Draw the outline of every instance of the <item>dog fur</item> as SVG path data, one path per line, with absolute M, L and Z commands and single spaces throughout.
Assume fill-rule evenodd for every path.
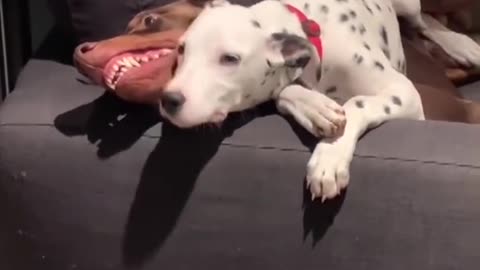
M 408 22 L 455 57 L 477 65 L 480 59 L 480 48 L 462 37 L 460 41 L 464 46 L 462 51 L 455 50 L 457 46 L 440 31 L 431 28 L 422 20 L 420 2 L 415 0 L 376 1 L 372 0 L 329 0 L 315 1 L 305 0 L 275 1 L 267 0 L 249 7 L 234 5 L 224 1 L 215 1 L 206 7 L 180 39 L 178 69 L 162 95 L 160 110 L 163 115 L 179 127 L 189 127 L 208 122 L 222 122 L 230 112 L 246 109 L 273 98 L 281 112 L 290 115 L 314 135 L 325 136 L 317 145 L 307 165 L 307 181 L 313 198 L 320 197 L 324 200 L 336 197 L 349 183 L 349 167 L 358 138 L 366 131 L 387 121 L 398 118 L 421 120 L 425 119 L 420 95 L 410 80 L 405 76 L 406 68 L 398 22 L 396 16 L 404 17 Z M 284 3 L 292 4 L 321 25 L 322 30 L 321 37 L 325 50 L 324 58 L 319 59 L 304 33 L 297 18 L 285 8 Z

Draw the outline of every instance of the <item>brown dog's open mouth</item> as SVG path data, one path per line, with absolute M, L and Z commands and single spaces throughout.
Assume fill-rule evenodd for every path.
M 103 78 L 105 85 L 114 90 L 115 90 L 116 86 L 124 80 L 131 80 L 137 77 L 139 77 L 145 74 L 150 74 L 156 70 L 164 67 L 168 64 L 165 60 L 166 57 L 170 56 L 173 51 L 173 48 L 154 48 L 156 49 L 151 49 L 131 51 L 119 54 L 120 55 L 115 56 L 108 61 L 103 70 Z

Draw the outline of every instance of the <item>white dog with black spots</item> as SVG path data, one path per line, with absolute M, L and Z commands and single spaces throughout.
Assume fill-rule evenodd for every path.
M 405 76 L 406 66 L 397 17 L 403 17 L 422 34 L 438 44 L 458 60 L 480 66 L 480 47 L 469 38 L 455 33 L 436 29 L 425 23 L 421 16 L 420 0 L 289 0 L 281 1 L 267 0 L 248 7 L 232 4 L 224 0 L 210 2 L 182 37 L 179 47 L 178 67 L 174 76 L 166 88 L 160 103 L 161 114 L 175 125 L 186 128 L 206 123 L 222 122 L 230 112 L 243 110 L 274 98 L 280 112 L 290 115 L 312 134 L 322 137 L 312 154 L 307 167 L 307 182 L 313 198 L 330 199 L 338 195 L 349 183 L 349 169 L 357 141 L 364 132 L 391 119 L 409 119 L 424 120 L 424 114 L 420 97 L 411 81 Z M 298 10 L 320 26 L 321 49 L 310 41 L 305 25 L 300 18 L 291 8 Z

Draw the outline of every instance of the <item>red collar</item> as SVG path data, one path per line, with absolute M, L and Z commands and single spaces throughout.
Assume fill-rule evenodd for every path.
M 319 24 L 312 20 L 307 17 L 303 12 L 291 5 L 287 4 L 286 5 L 287 9 L 291 12 L 295 14 L 299 20 L 302 26 L 303 30 L 307 36 L 309 40 L 316 49 L 320 59 L 322 59 L 323 55 L 323 48 L 322 43 L 320 38 L 320 34 L 321 32 Z

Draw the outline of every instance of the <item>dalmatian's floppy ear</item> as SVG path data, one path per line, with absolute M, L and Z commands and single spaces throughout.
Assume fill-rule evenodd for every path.
M 221 6 L 230 5 L 230 2 L 227 0 L 208 0 L 210 1 L 206 1 L 205 7 L 208 8 L 220 7 Z
M 267 42 L 268 44 L 268 49 L 270 53 L 269 62 L 277 65 L 281 65 L 292 68 L 304 68 L 309 62 L 312 57 L 313 52 L 313 48 L 310 42 L 306 39 L 299 36 L 293 34 L 283 33 L 273 33 Z

